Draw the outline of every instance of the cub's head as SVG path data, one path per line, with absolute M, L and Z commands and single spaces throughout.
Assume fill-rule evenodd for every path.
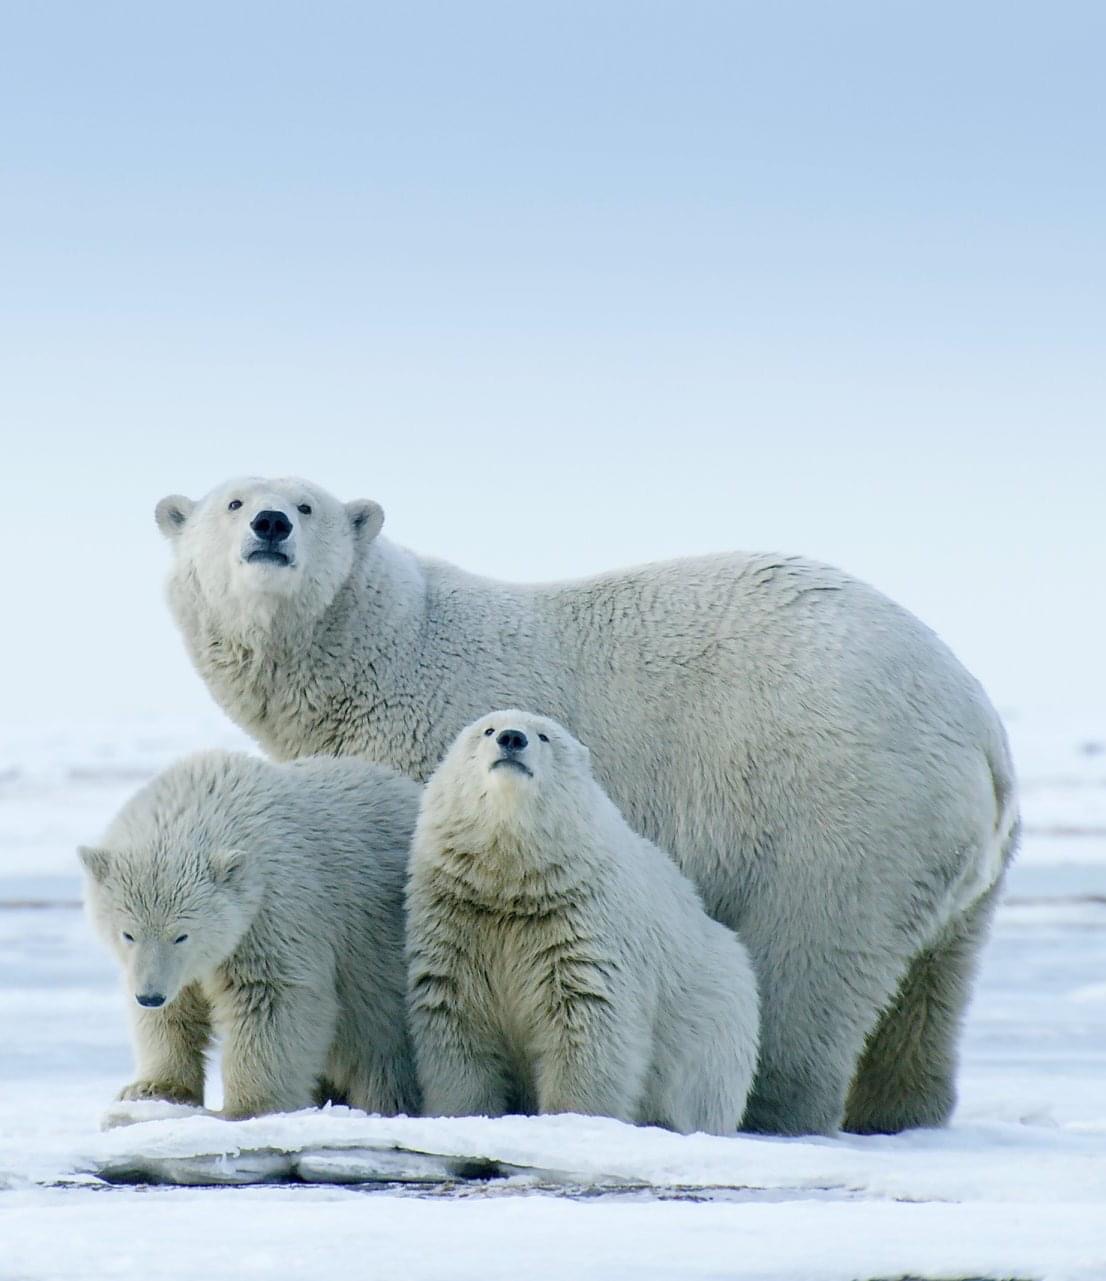
M 317 486 L 300 479 L 246 479 L 226 482 L 197 502 L 175 494 L 159 501 L 154 514 L 161 532 L 172 542 L 175 555 L 172 582 L 199 591 L 209 610 L 259 622 L 283 609 L 302 619 L 315 618 L 325 610 L 351 572 L 358 550 L 376 537 L 383 523 L 383 509 L 371 499 L 342 503 Z
M 581 812 L 589 806 L 588 795 L 593 786 L 588 749 L 556 721 L 532 713 L 511 709 L 489 713 L 462 730 L 428 785 L 440 800 L 477 821 L 547 825 L 555 816 Z
M 231 955 L 248 928 L 257 904 L 258 888 L 253 882 L 248 855 L 235 851 L 204 852 L 143 848 L 112 849 L 81 847 L 78 852 L 86 873 L 86 903 L 91 920 L 107 944 L 115 951 L 125 972 L 129 990 L 141 1007 L 158 1008 L 171 1002 L 185 986 L 208 974 Z

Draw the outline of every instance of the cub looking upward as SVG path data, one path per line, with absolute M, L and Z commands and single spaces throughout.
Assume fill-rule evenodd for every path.
M 407 896 L 410 1018 L 425 1112 L 432 1115 L 575 1112 L 659 1125 L 681 1132 L 733 1133 L 740 1123 L 756 1065 L 759 1000 L 745 949 L 732 932 L 708 917 L 694 888 L 664 852 L 633 832 L 591 775 L 588 751 L 555 721 L 514 710 L 491 713 L 462 732 L 426 786 L 412 850 Z

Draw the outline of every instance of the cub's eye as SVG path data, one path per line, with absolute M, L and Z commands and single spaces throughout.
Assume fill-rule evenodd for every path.
M 304 515 L 310 515 L 312 511 L 311 505 L 305 503 L 298 505 L 297 510 Z
M 490 736 L 495 733 L 494 727 L 490 727 L 485 730 L 484 735 L 486 737 Z
M 541 741 L 548 743 L 549 739 L 547 735 L 539 732 L 538 736 Z
M 122 931 L 122 937 L 125 942 L 130 943 L 134 942 L 133 936 L 129 933 L 125 931 Z
M 179 944 L 183 943 L 188 940 L 188 934 L 186 933 L 181 935 L 173 940 L 174 944 Z
M 242 507 L 242 501 L 234 498 L 228 505 L 228 511 L 234 511 Z

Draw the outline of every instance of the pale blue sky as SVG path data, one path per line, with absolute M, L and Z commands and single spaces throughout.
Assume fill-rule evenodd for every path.
M 845 565 L 916 610 L 951 642 L 1004 707 L 1106 708 L 1104 582 L 1106 462 L 1106 184 L 1103 152 L 1106 9 L 1097 4 L 793 3 L 234 4 L 40 3 L 0 8 L 0 418 L 8 483 L 1 519 L 8 558 L 2 718 L 61 720 L 186 713 L 208 706 L 166 616 L 159 584 L 167 558 L 150 513 L 164 492 L 200 493 L 232 473 L 302 472 L 341 495 L 379 498 L 391 537 L 477 570 L 514 578 L 555 578 L 650 558 L 742 546 L 804 552 Z

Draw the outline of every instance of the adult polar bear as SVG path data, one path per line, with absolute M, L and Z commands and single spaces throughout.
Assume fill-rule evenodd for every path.
M 359 753 L 425 781 L 461 728 L 494 707 L 520 706 L 559 720 L 591 748 L 596 776 L 634 828 L 671 853 L 698 886 L 711 915 L 739 930 L 757 969 L 763 1015 L 760 1062 L 744 1126 L 771 1133 L 884 1132 L 945 1122 L 955 1101 L 956 1045 L 978 953 L 1017 833 L 1015 786 L 1004 732 L 984 693 L 932 632 L 876 591 L 833 568 L 790 556 L 730 554 L 641 566 L 570 583 L 524 586 L 487 581 L 379 538 L 384 512 L 373 500 L 342 503 L 304 480 L 245 479 L 224 484 L 197 503 L 176 495 L 159 502 L 156 520 L 175 548 L 168 598 L 195 665 L 224 709 L 278 760 L 311 754 Z

